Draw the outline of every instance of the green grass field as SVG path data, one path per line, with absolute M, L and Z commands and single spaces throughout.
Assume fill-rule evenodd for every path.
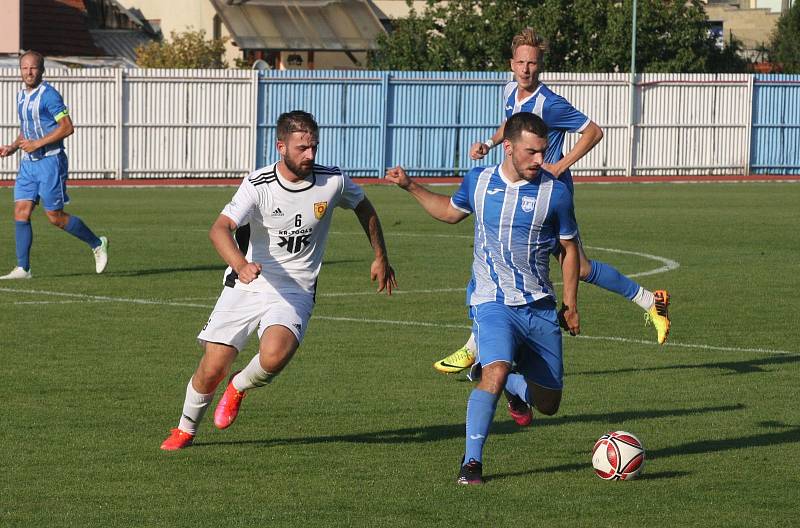
M 214 429 L 209 411 L 192 449 L 166 454 L 157 448 L 178 419 L 187 382 L 201 354 L 195 340 L 221 288 L 222 266 L 205 233 L 234 188 L 72 189 L 71 211 L 110 239 L 110 262 L 107 273 L 96 277 L 91 254 L 83 244 L 47 225 L 41 210 L 34 214 L 33 280 L 0 282 L 0 393 L 2 397 L 0 525 L 4 527 L 505 526 L 796 526 L 800 459 L 800 363 L 798 290 L 800 184 L 583 185 L 577 188 L 577 213 L 589 256 L 611 263 L 652 289 L 668 288 L 672 294 L 673 328 L 669 345 L 660 348 L 636 305 L 589 285 L 579 289 L 583 337 L 565 337 L 566 395 L 556 417 L 536 417 L 533 427 L 519 430 L 500 404 L 485 453 L 486 486 L 465 488 L 454 484 L 463 447 L 465 402 L 472 385 L 462 377 L 436 374 L 431 362 L 460 346 L 469 334 L 462 289 L 469 275 L 472 222 L 449 226 L 429 219 L 409 196 L 394 187 L 369 186 L 366 191 L 380 213 L 401 290 L 390 298 L 376 294 L 367 274 L 371 252 L 353 214 L 338 209 L 319 284 L 317 307 L 304 343 L 294 361 L 271 386 L 251 392 L 235 425 L 224 432 Z M 616 428 L 631 431 L 644 441 L 648 456 L 643 477 L 631 482 L 604 482 L 593 475 L 589 453 L 598 435 Z M 0 273 L 15 265 L 10 189 L 0 189 L 4 223 L 0 227 Z M 256 350 L 252 341 L 236 363 L 243 366 Z

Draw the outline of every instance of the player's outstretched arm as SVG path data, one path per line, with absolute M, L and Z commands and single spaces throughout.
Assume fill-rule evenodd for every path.
M 239 280 L 246 285 L 256 279 L 261 272 L 261 264 L 255 263 L 247 262 L 245 256 L 240 250 L 234 238 L 233 233 L 237 227 L 236 223 L 230 218 L 221 214 L 214 223 L 209 232 L 209 238 L 220 256 L 238 275 Z
M 394 271 L 389 263 L 388 254 L 379 218 L 371 202 L 365 197 L 356 207 L 354 211 L 367 236 L 371 246 L 374 250 L 375 256 L 370 269 L 370 275 L 372 282 L 377 281 L 378 285 L 378 292 L 385 291 L 389 295 L 397 288 L 397 284 Z
M 590 151 L 602 140 L 604 135 L 602 129 L 592 121 L 580 133 L 580 138 L 569 152 L 560 160 L 556 163 L 552 164 L 546 163 L 541 167 L 557 178 L 559 177 L 582 158 Z
M 577 296 L 580 264 L 578 246 L 575 239 L 567 240 L 563 239 L 559 241 L 562 248 L 563 257 L 561 264 L 563 279 L 563 288 L 562 301 L 563 305 L 559 313 L 559 319 L 562 327 L 572 335 L 578 335 L 580 332 L 580 320 L 577 305 Z
M 433 193 L 423 186 L 416 183 L 407 175 L 402 167 L 398 166 L 387 170 L 386 175 L 387 180 L 397 185 L 411 194 L 433 218 L 444 222 L 453 224 L 462 220 L 469 215 L 453 207 L 450 202 L 450 198 L 444 195 Z

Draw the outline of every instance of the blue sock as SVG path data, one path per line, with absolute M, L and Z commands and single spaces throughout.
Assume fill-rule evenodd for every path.
M 65 231 L 85 242 L 93 249 L 101 245 L 101 241 L 83 222 L 78 216 L 71 216 L 65 228 Z
M 32 244 L 32 227 L 30 221 L 15 221 L 15 237 L 17 264 L 26 271 L 30 271 L 30 252 Z
M 589 276 L 584 281 L 625 297 L 630 300 L 634 298 L 638 292 L 640 287 L 637 283 L 622 274 L 614 267 L 598 261 L 590 260 L 591 270 Z
M 475 388 L 471 393 L 467 405 L 466 428 L 466 440 L 465 463 L 473 459 L 477 461 L 482 461 L 482 452 L 495 412 L 498 397 L 488 392 Z
M 530 405 L 531 401 L 529 396 L 528 385 L 523 375 L 512 373 L 508 376 L 505 387 L 505 390 L 512 394 L 517 396 Z

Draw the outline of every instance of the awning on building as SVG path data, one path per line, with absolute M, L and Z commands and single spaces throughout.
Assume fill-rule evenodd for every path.
M 363 51 L 375 49 L 377 36 L 386 31 L 367 0 L 306 0 L 292 1 L 270 0 L 210 0 L 237 45 L 244 50 L 297 50 L 320 51 Z
M 89 31 L 94 40 L 95 44 L 112 56 L 125 59 L 135 66 L 136 60 L 136 48 L 154 41 L 155 39 L 143 31 L 137 30 L 115 29 L 90 29 Z

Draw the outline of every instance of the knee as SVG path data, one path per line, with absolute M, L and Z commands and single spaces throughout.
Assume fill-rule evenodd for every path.
M 504 388 L 510 369 L 510 364 L 500 361 L 482 368 L 481 373 L 481 378 L 476 388 L 495 395 L 499 395 Z
M 588 260 L 582 259 L 581 260 L 579 272 L 579 279 L 582 281 L 586 281 L 591 274 L 592 268 L 591 264 Z
M 65 229 L 69 218 L 67 215 L 60 211 L 50 212 L 49 210 L 46 215 L 49 222 L 53 225 L 61 229 Z
M 558 412 L 560 404 L 559 402 L 537 402 L 535 406 L 537 410 L 542 414 L 548 416 L 553 416 Z
M 542 415 L 550 416 L 555 415 L 559 409 L 562 396 L 562 392 L 559 390 L 547 390 L 535 385 L 529 384 L 529 391 L 533 396 L 533 405 Z
M 192 378 L 192 383 L 195 389 L 199 392 L 205 394 L 213 392 L 217 387 L 225 378 L 228 373 L 228 368 L 222 365 L 210 365 L 200 363 Z
M 18 202 L 14 210 L 14 220 L 17 221 L 26 222 L 30 221 L 30 219 L 32 212 L 32 207 L 25 205 L 19 205 L 23 202 Z

